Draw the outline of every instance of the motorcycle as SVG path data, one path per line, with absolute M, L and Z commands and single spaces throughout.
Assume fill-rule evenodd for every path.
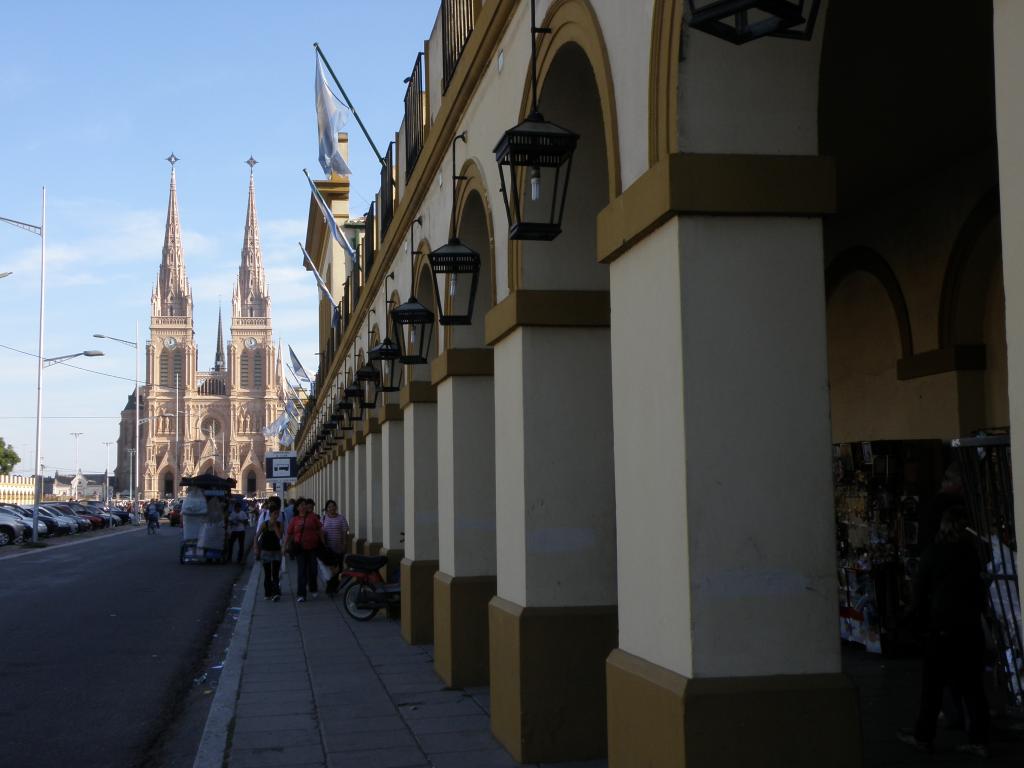
M 382 556 L 349 555 L 346 559 L 346 566 L 340 577 L 347 584 L 343 591 L 345 609 L 349 616 L 358 621 L 369 621 L 383 608 L 400 604 L 400 583 L 386 583 L 380 573 L 380 569 L 386 566 L 388 559 Z

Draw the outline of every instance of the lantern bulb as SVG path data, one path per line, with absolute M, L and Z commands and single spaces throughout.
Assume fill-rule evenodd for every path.
M 410 347 L 415 347 L 416 343 L 416 327 L 411 325 L 409 337 Z
M 455 298 L 457 290 L 457 275 L 451 274 L 449 282 L 449 295 L 451 298 Z
M 530 176 L 531 200 L 535 202 L 539 200 L 541 192 L 541 185 L 540 168 L 536 166 L 531 167 Z

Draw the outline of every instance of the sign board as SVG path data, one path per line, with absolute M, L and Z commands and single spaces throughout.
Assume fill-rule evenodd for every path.
M 276 484 L 282 482 L 294 483 L 296 479 L 296 466 L 297 460 L 296 451 L 288 452 L 268 452 L 265 457 L 266 465 L 266 475 L 267 481 Z

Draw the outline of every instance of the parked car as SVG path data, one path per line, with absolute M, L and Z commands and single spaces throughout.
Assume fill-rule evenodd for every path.
M 46 536 L 57 535 L 59 532 L 59 527 L 56 522 L 44 515 L 40 515 L 38 519 L 39 525 L 38 530 L 40 536 Z M 0 510 L 4 510 L 14 512 L 29 524 L 31 531 L 31 523 L 33 512 L 31 508 L 27 508 L 22 506 L 7 502 L 8 503 L 0 503 Z
M 0 546 L 11 544 L 21 541 L 26 534 L 31 534 L 31 527 L 25 525 L 21 519 L 11 512 L 5 511 L 0 511 Z
M 78 517 L 69 509 L 60 504 L 52 503 L 45 508 L 65 519 L 74 527 L 74 532 L 82 532 L 91 530 L 92 526 L 90 522 L 84 518 Z
M 170 526 L 181 526 L 181 517 L 180 504 L 171 504 L 168 508 L 165 514 Z
M 89 521 L 93 529 L 104 528 L 107 522 L 105 518 L 99 514 L 76 502 L 67 502 L 66 506 L 77 516 L 83 517 Z
M 33 516 L 31 510 L 26 510 L 11 506 L 6 506 L 0 511 L 7 512 L 14 515 L 23 522 L 27 529 L 26 533 L 24 534 L 26 538 L 31 538 L 32 524 Z M 37 526 L 36 530 L 39 537 L 45 537 L 49 535 L 49 528 L 42 519 L 37 521 Z
M 41 505 L 39 509 L 39 518 L 52 524 L 56 527 L 52 535 L 69 535 L 78 531 L 77 523 Z

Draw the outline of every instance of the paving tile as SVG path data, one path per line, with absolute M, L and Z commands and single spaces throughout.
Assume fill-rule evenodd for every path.
M 328 765 L 333 768 L 427 768 L 431 765 L 426 759 L 422 752 L 414 748 L 391 748 L 389 749 L 356 751 L 337 753 L 328 753 Z
M 291 730 L 263 730 L 236 735 L 232 743 L 233 748 L 242 749 L 250 749 L 270 747 L 309 746 L 321 746 L 321 739 L 319 730 L 314 724 L 307 728 Z
M 488 729 L 474 729 L 476 730 L 427 733 L 418 733 L 417 738 L 421 748 L 428 754 L 469 751 L 475 751 L 501 748 Z
M 399 712 L 406 720 L 429 718 L 447 717 L 480 714 L 480 708 L 469 698 L 464 698 L 456 701 L 436 704 L 404 705 L 399 708 Z
M 342 703 L 325 705 L 321 704 L 317 706 L 321 719 L 330 717 L 339 719 L 350 718 L 385 716 L 396 714 L 396 707 L 390 701 L 365 704 L 361 703 Z
M 478 731 L 490 735 L 490 718 L 483 714 L 473 714 L 460 716 L 448 717 L 413 719 L 408 721 L 408 726 L 412 732 L 418 736 L 429 734 L 469 731 Z
M 243 694 L 265 694 L 281 691 L 279 692 L 310 691 L 310 683 L 307 681 L 299 680 L 292 678 L 273 680 L 249 681 L 245 680 L 243 674 L 243 679 L 240 690 Z
M 387 689 L 390 694 L 418 693 L 449 690 L 442 681 L 437 680 L 434 684 L 426 681 L 411 683 L 393 682 L 387 685 Z
M 270 696 L 257 703 L 238 703 L 236 707 L 236 717 L 262 717 L 282 715 L 312 714 L 314 710 L 314 704 L 311 698 L 304 700 L 281 701 Z
M 608 761 L 604 759 L 599 760 L 578 761 L 549 763 L 538 763 L 539 768 L 608 768 Z
M 290 766 L 304 764 L 313 764 L 324 765 L 326 761 L 321 744 L 307 746 L 273 747 L 250 749 L 246 748 L 238 749 L 232 749 L 229 761 L 231 768 L 269 766 Z
M 283 715 L 272 717 L 236 717 L 234 721 L 234 731 L 235 735 L 263 731 L 280 731 L 300 729 L 304 729 L 317 726 L 317 719 L 312 715 Z
M 321 713 L 320 723 L 322 730 L 332 730 L 338 733 L 398 730 L 405 727 L 405 721 L 396 714 L 364 718 L 337 718 L 325 716 Z
M 288 702 L 313 702 L 313 697 L 311 692 L 307 690 L 295 690 L 293 691 L 282 691 L 270 693 L 251 693 L 247 692 L 240 695 L 237 702 L 238 705 L 244 705 L 257 704 L 265 702 L 275 703 L 279 702 L 283 703 Z
M 461 690 L 444 689 L 442 690 L 417 691 L 397 693 L 390 690 L 390 697 L 397 705 L 408 704 L 445 703 L 457 701 L 468 698 Z
M 410 732 L 404 727 L 395 730 L 355 731 L 339 732 L 325 726 L 321 726 L 327 750 L 332 753 L 337 752 L 401 747 L 416 747 L 416 741 Z
M 497 749 L 466 751 L 432 754 L 430 756 L 431 765 L 435 768 L 520 768 L 520 764 L 515 761 L 508 753 L 501 748 Z

